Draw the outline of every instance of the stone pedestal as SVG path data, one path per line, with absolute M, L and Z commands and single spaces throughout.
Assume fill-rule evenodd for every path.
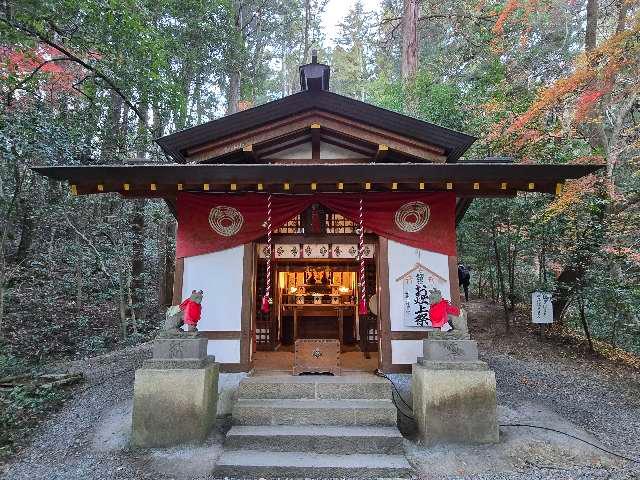
M 132 445 L 139 447 L 167 447 L 192 442 L 204 441 L 215 423 L 217 406 L 219 367 L 212 357 L 206 357 L 207 339 L 196 335 L 169 335 L 155 340 L 153 349 L 154 355 L 152 359 L 146 361 L 143 368 L 137 370 L 135 377 L 132 428 Z
M 479 361 L 476 342 L 468 339 L 451 337 L 447 338 L 446 334 L 438 332 L 424 341 L 423 349 L 424 357 L 419 359 L 418 363 L 413 365 L 412 379 L 413 409 L 422 441 L 427 445 L 444 442 L 469 443 L 490 443 L 498 441 L 498 429 L 496 407 L 496 384 L 494 371 L 489 370 L 485 362 Z

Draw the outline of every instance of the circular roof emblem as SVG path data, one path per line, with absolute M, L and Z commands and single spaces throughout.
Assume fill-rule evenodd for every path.
M 209 216 L 209 223 L 211 228 L 217 233 L 222 236 L 229 237 L 237 234 L 240 230 L 244 222 L 244 219 L 241 213 L 235 208 L 221 205 L 211 209 Z
M 395 213 L 395 222 L 398 228 L 404 232 L 413 233 L 420 231 L 427 225 L 430 217 L 430 209 L 425 203 L 418 201 L 403 204 Z

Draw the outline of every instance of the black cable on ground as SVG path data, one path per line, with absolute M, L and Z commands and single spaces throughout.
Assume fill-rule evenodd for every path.
M 528 424 L 519 424 L 499 424 L 500 427 L 524 427 L 541 429 L 564 435 L 587 444 L 608 454 L 635 463 L 640 464 L 640 460 L 631 458 L 606 449 L 591 442 L 566 432 L 561 431 L 550 427 Z M 384 378 L 390 382 L 397 395 L 408 409 L 412 412 L 413 410 L 404 399 L 400 393 L 395 383 L 388 376 L 378 369 L 376 369 L 374 373 L 378 376 Z M 408 418 L 415 420 L 414 416 L 404 413 L 394 399 L 394 403 L 401 414 Z
M 604 452 L 611 455 L 631 462 L 640 464 L 640 460 L 627 457 L 599 446 L 591 442 L 571 434 L 549 427 L 527 424 L 499 424 L 500 427 L 522 427 L 535 428 L 550 431 L 567 436 L 576 440 L 580 441 Z
M 395 392 L 398 397 L 407 408 L 411 412 L 413 412 L 412 406 L 407 403 L 400 393 L 396 385 L 388 376 L 378 369 L 377 368 L 374 372 L 375 375 L 385 379 L 390 382 Z M 415 421 L 415 418 L 412 413 L 410 414 L 405 413 L 396 402 L 392 391 L 392 399 L 396 407 L 401 414 L 407 418 Z

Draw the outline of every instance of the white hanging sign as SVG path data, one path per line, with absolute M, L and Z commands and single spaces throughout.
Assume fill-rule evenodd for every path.
M 552 294 L 548 292 L 536 291 L 532 293 L 532 323 L 539 324 L 549 324 L 553 323 L 553 317 Z
M 274 256 L 276 259 L 281 258 L 286 258 L 290 259 L 295 258 L 300 258 L 300 244 L 276 244 L 274 250 Z
M 274 244 L 273 248 L 274 252 L 274 258 L 278 259 L 295 258 L 316 258 L 355 259 L 358 255 L 358 244 L 353 244 Z M 371 244 L 364 244 L 364 257 L 370 259 L 374 257 L 375 249 L 375 245 Z M 257 250 L 259 258 L 267 258 L 267 244 L 257 244 Z
M 330 250 L 329 244 L 302 244 L 302 250 L 303 258 L 328 258 Z
M 395 281 L 403 281 L 403 325 L 410 327 L 432 327 L 429 315 L 429 292 L 436 288 L 442 292 L 446 283 L 445 279 L 417 262 L 414 267 Z
M 331 257 L 336 259 L 341 258 L 354 259 L 358 257 L 358 244 L 331 244 Z M 364 258 L 373 258 L 374 254 L 374 245 L 369 244 L 365 244 L 363 254 Z

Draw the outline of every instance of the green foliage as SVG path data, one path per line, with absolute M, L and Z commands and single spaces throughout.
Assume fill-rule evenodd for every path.
M 505 133 L 514 120 L 531 109 L 542 91 L 573 72 L 578 54 L 584 50 L 584 21 L 581 2 L 466 2 L 454 0 L 420 2 L 418 75 L 406 82 L 400 76 L 402 1 L 385 0 L 376 14 L 357 1 L 341 23 L 333 45 L 327 44 L 321 21 L 327 0 L 158 0 L 25 0 L 9 2 L 0 13 L 0 277 L 0 335 L 5 340 L 4 368 L 27 369 L 53 359 L 91 355 L 149 339 L 157 327 L 166 298 L 166 281 L 171 277 L 175 224 L 163 201 L 130 202 L 113 195 L 73 198 L 65 186 L 44 179 L 29 170 L 34 165 L 122 164 L 137 156 L 152 162 L 167 162 L 152 138 L 216 118 L 228 107 L 232 79 L 239 79 L 240 100 L 254 106 L 298 91 L 298 66 L 310 60 L 310 49 L 319 48 L 321 61 L 331 64 L 333 91 L 480 137 L 462 161 L 473 161 L 489 155 L 513 155 L 517 161 L 565 163 L 609 150 L 617 158 L 606 182 L 590 179 L 556 200 L 544 195 L 523 194 L 511 199 L 475 199 L 459 229 L 459 258 L 472 267 L 474 292 L 500 301 L 496 260 L 500 259 L 508 309 L 527 303 L 532 290 L 540 288 L 568 293 L 568 304 L 563 317 L 569 325 L 578 325 L 581 302 L 595 336 L 638 350 L 640 263 L 638 201 L 640 189 L 637 99 L 623 116 L 620 107 L 636 79 L 611 75 L 611 93 L 602 97 L 600 112 L 576 128 L 571 103 L 552 103 L 518 136 Z M 622 1 L 600 6 L 599 42 L 616 31 Z M 600 125 L 609 141 L 616 130 L 617 138 L 603 146 L 590 137 L 591 124 Z M 630 4 L 625 30 L 637 21 L 638 7 Z M 566 282 L 559 281 L 572 267 L 579 272 Z M 60 60 L 34 71 L 53 58 Z
M 0 462 L 6 459 L 20 447 L 24 445 L 29 437 L 28 434 L 34 425 L 54 409 L 60 406 L 66 397 L 66 392 L 60 389 L 41 386 L 18 386 L 13 388 L 0 390 Z

